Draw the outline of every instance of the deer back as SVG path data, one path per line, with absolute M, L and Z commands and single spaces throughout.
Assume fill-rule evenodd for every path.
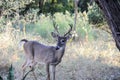
M 24 46 L 25 54 L 27 58 L 27 59 L 31 60 L 32 59 L 36 61 L 34 62 L 41 63 L 53 63 L 59 60 L 61 60 L 62 57 L 64 53 L 64 48 L 62 48 L 58 50 L 56 50 L 56 47 L 52 46 L 47 46 L 40 43 L 36 41 L 29 41 L 25 43 Z

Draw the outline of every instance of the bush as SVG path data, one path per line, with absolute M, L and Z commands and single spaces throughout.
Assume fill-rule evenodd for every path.
M 46 16 L 42 14 L 40 17 L 40 19 L 35 23 L 28 23 L 26 26 L 26 31 L 30 32 L 31 34 L 31 32 L 39 34 L 42 38 L 50 40 L 52 39 L 51 34 L 52 31 L 54 31 L 53 22 L 52 17 L 51 19 L 51 15 Z M 86 12 L 83 13 L 79 12 L 78 15 L 76 27 L 76 30 L 78 35 L 78 39 L 93 39 L 92 34 L 92 28 L 88 21 L 88 18 Z M 64 35 L 68 30 L 70 28 L 69 24 L 74 24 L 74 13 L 72 16 L 69 12 L 65 11 L 67 12 L 65 14 L 61 13 L 56 13 L 53 15 L 54 19 L 55 22 L 57 23 L 59 32 L 60 32 L 60 35 Z
M 11 24 L 11 28 L 15 28 L 13 29 L 17 30 L 21 31 L 21 34 L 22 32 L 24 36 L 27 32 L 28 35 L 29 33 L 33 35 L 37 35 L 36 34 L 41 36 L 41 37 L 45 39 L 50 40 L 52 39 L 51 34 L 52 31 L 54 31 L 52 16 L 49 14 L 47 14 L 47 16 L 43 14 L 42 13 L 39 17 L 37 14 L 37 11 L 33 9 L 31 9 L 26 15 L 22 16 L 20 16 L 17 12 L 15 17 L 11 19 L 7 18 L 4 20 L 3 16 L 0 20 L 1 20 L 1 26 L 4 26 L 0 28 L 0 31 L 3 31 L 4 33 L 3 29 L 8 29 L 6 28 L 10 26 L 6 26 L 7 22 L 10 22 Z M 79 12 L 78 15 L 76 26 L 76 30 L 78 35 L 78 39 L 91 39 L 93 38 L 92 35 L 93 32 L 92 31 L 91 24 L 89 24 L 88 17 L 86 12 L 83 13 Z M 55 21 L 59 27 L 59 31 L 61 34 L 62 35 L 66 33 L 70 27 L 69 28 L 69 24 L 74 24 L 74 19 L 75 15 L 74 14 L 70 14 L 67 10 L 64 15 L 64 13 L 60 13 L 58 12 L 53 15 Z M 5 23 L 2 22 L 5 21 Z
M 97 4 L 93 3 L 93 5 L 91 6 L 89 5 L 87 14 L 89 19 L 89 22 L 93 24 L 97 24 L 105 22 L 104 21 L 103 15 Z

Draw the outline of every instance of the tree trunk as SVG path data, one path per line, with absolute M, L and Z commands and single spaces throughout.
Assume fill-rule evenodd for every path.
M 76 24 L 78 11 L 78 1 L 80 0 L 74 0 L 74 12 L 75 14 L 74 23 L 73 27 L 74 25 L 74 31 L 76 31 Z
M 105 16 L 111 30 L 113 35 L 113 37 L 116 43 L 117 48 L 120 50 L 120 0 L 95 0 L 95 1 L 102 10 Z
M 39 14 L 42 13 L 43 8 L 44 0 L 39 0 Z

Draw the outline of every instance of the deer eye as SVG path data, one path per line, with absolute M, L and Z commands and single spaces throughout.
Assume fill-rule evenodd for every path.
M 65 42 L 64 38 L 63 40 L 62 38 L 61 42 Z

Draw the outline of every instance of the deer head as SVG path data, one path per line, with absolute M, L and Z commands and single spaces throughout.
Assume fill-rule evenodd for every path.
M 65 46 L 68 39 L 70 39 L 71 35 L 72 27 L 72 25 L 70 25 L 70 28 L 67 33 L 66 33 L 62 36 L 60 36 L 58 29 L 57 25 L 56 27 L 55 25 L 54 28 L 56 32 L 51 32 L 52 37 L 56 39 L 57 41 L 57 49 L 58 49 Z

